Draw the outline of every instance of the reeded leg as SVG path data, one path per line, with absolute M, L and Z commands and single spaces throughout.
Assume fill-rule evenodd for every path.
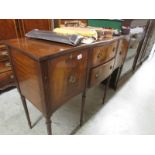
M 52 135 L 51 120 L 50 117 L 46 117 L 46 121 L 47 131 L 48 135 Z
M 32 128 L 32 127 L 29 114 L 26 102 L 25 97 L 21 95 L 21 98 L 24 109 L 28 123 L 29 127 Z
M 82 126 L 83 122 L 83 116 L 85 103 L 86 95 L 85 91 L 82 95 L 82 100 L 81 107 L 81 111 L 80 122 L 80 126 Z
M 107 92 L 107 88 L 108 88 L 110 82 L 111 76 L 109 76 L 106 82 L 104 89 L 104 93 L 103 100 L 102 99 L 103 104 L 104 104 Z

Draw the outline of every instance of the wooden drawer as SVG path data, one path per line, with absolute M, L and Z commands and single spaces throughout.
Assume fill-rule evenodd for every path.
M 121 64 L 122 66 L 125 60 L 126 55 L 128 50 L 128 41 L 124 39 L 122 39 L 119 41 L 118 50 L 116 56 L 114 68 L 115 69 L 121 66 Z
M 5 87 L 6 87 L 10 84 L 14 82 L 14 77 L 12 71 L 8 71 L 8 72 L 1 73 L 0 76 L 0 90 L 4 88 Z
M 11 65 L 9 61 L 7 60 L 3 61 L 1 61 L 0 64 L 0 73 L 1 73 L 11 70 Z
M 85 87 L 87 59 L 87 51 L 85 50 L 81 51 L 77 51 L 72 53 L 73 54 L 68 54 L 55 59 L 49 61 L 49 81 L 50 89 L 51 103 L 54 103 L 55 107 L 54 105 L 53 109 L 54 110 L 59 107 L 62 103 L 66 101 L 70 98 L 82 92 Z
M 107 78 L 112 72 L 113 71 L 114 59 L 113 59 L 108 62 L 104 64 L 99 66 L 92 69 L 91 68 L 90 74 L 89 87 L 93 86 L 94 85 L 99 83 Z
M 93 48 L 92 55 L 92 66 L 100 65 L 101 64 L 106 62 L 114 57 L 116 53 L 117 47 L 117 41 L 116 41 L 112 43 L 107 45 L 103 45 L 98 47 Z
M 9 59 L 8 54 L 9 53 L 5 50 L 0 50 L 0 61 L 6 60 Z

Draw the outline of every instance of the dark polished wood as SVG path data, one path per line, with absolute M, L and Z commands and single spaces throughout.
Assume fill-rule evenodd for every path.
M 4 43 L 3 42 L 3 41 L 8 39 L 19 38 L 25 36 L 25 33 L 33 29 L 39 29 L 48 30 L 52 30 L 52 20 L 44 19 L 7 19 L 0 19 L 0 74 L 8 71 L 11 70 L 11 66 L 9 66 L 9 63 L 8 52 Z M 3 87 L 1 87 L 2 84 L 0 84 L 0 89 L 1 90 L 5 89 L 11 86 L 15 86 L 15 82 L 13 79 L 11 84 L 10 81 L 11 80 L 5 80 L 5 82 L 3 81 L 1 81 L 0 82 L 4 82 L 3 83 Z M 6 79 L 8 79 L 8 74 L 7 73 L 0 76 Z M 6 77 L 3 76 L 6 75 Z
M 28 110 L 26 101 L 25 97 L 21 95 L 21 98 L 23 105 L 26 116 L 26 119 L 27 117 L 29 127 L 32 128 L 31 122 Z
M 121 36 L 119 37 L 115 37 L 112 39 L 107 39 L 94 43 L 86 45 L 82 45 L 75 47 L 63 44 L 45 41 L 41 41 L 32 39 L 25 39 L 27 38 L 9 40 L 5 42 L 9 50 L 10 57 L 16 79 L 17 84 L 18 88 L 20 94 L 30 101 L 34 106 L 42 112 L 45 117 L 46 121 L 47 130 L 48 134 L 52 134 L 51 123 L 51 117 L 54 111 L 57 109 L 70 99 L 78 94 L 82 93 L 82 98 L 80 120 L 80 125 L 82 125 L 83 119 L 84 108 L 86 96 L 87 89 L 95 85 L 108 78 L 109 79 L 114 69 L 115 62 L 116 56 L 118 52 L 118 42 L 126 36 Z M 105 54 L 104 58 L 98 61 L 94 60 L 99 52 Z M 109 81 L 108 79 L 107 84 L 105 88 L 105 95 L 103 99 L 104 101 Z M 120 45 L 120 48 L 124 48 L 125 45 Z M 121 64 L 123 63 L 122 59 L 118 59 L 121 60 Z M 30 121 L 27 115 L 28 122 Z M 120 43 L 124 44 L 124 42 Z
M 50 101 L 52 109 L 52 111 L 56 110 L 58 107 L 70 98 L 84 91 L 85 85 L 86 76 L 87 54 L 87 50 L 81 50 L 79 51 L 74 51 L 73 53 L 69 54 L 67 54 L 58 58 L 52 59 L 48 61 L 49 66 L 51 66 L 53 67 L 49 67 L 48 71 L 49 75 L 49 82 L 50 90 L 48 91 L 52 92 L 48 95 L 50 95 Z M 52 103 L 54 103 L 53 105 L 52 107 Z
M 19 34 L 16 26 L 16 21 L 13 19 L 8 19 L 10 20 L 4 19 L 0 19 L 0 41 L 3 40 L 15 38 L 17 38 Z
M 107 91 L 111 78 L 111 76 L 109 76 L 106 80 L 106 82 L 104 88 L 104 93 L 102 101 L 103 105 L 105 102 Z
M 52 30 L 52 20 L 48 19 L 22 19 L 18 20 L 18 21 L 21 33 L 21 37 L 23 37 L 26 35 L 24 34 L 34 29 L 45 30 Z

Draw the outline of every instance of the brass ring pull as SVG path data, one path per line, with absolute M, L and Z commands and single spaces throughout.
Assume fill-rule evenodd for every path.
M 72 74 L 69 78 L 69 83 L 73 83 L 72 84 L 76 83 L 76 77 L 73 75 Z

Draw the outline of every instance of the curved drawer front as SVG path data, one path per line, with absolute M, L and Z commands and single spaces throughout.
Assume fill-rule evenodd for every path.
M 92 55 L 92 66 L 100 65 L 101 64 L 105 62 L 106 62 L 114 57 L 116 53 L 117 47 L 117 41 L 114 42 L 110 44 L 104 45 L 97 47 L 93 48 Z
M 90 73 L 90 77 L 89 86 L 90 87 L 94 85 L 99 83 L 107 78 L 112 72 L 113 71 L 114 59 L 112 59 L 112 60 L 104 64 L 92 69 Z

